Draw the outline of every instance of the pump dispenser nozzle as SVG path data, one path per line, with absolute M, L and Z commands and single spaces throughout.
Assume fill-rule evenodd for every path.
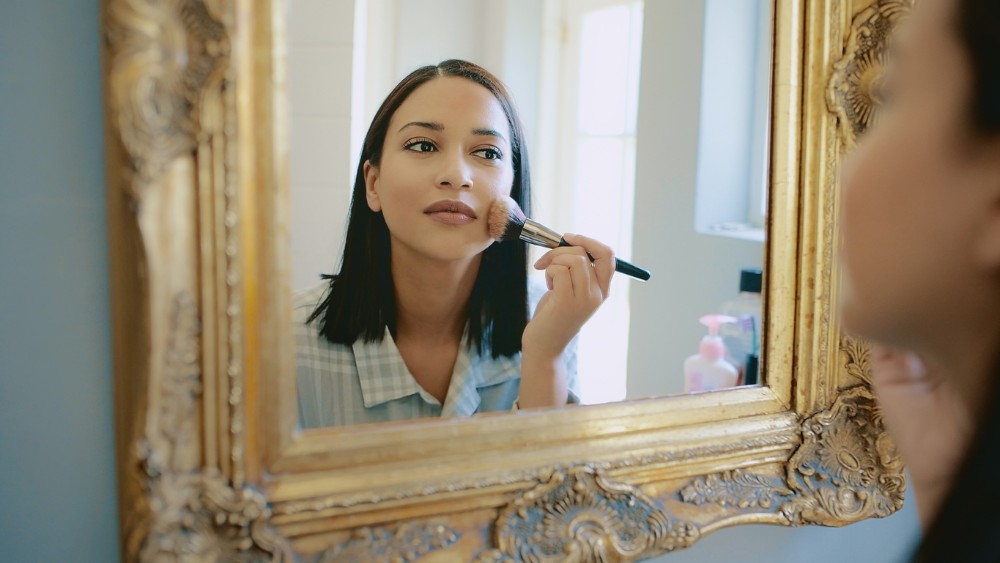
M 722 324 L 738 322 L 735 317 L 718 314 L 711 314 L 700 317 L 699 321 L 708 328 L 708 334 L 701 339 L 698 353 L 687 358 L 684 363 L 685 389 L 688 392 L 708 391 L 733 387 L 737 384 L 738 376 L 738 369 L 724 359 L 725 351 L 725 346 L 722 338 L 719 334 L 719 328 Z
M 738 319 L 731 316 L 716 314 L 712 314 L 699 317 L 699 322 L 708 327 L 708 335 L 704 336 L 699 345 L 699 355 L 704 358 L 711 361 L 715 361 L 725 356 L 725 348 L 723 340 L 719 335 L 719 328 L 722 324 L 731 323 L 736 323 Z

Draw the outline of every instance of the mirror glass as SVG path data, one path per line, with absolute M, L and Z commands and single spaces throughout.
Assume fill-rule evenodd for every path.
M 581 404 L 592 404 L 731 387 L 712 370 L 684 369 L 690 357 L 713 355 L 714 346 L 700 344 L 710 330 L 698 321 L 707 314 L 729 314 L 736 320 L 720 328 L 731 364 L 738 368 L 737 384 L 762 384 L 758 372 L 762 319 L 760 296 L 767 209 L 773 8 L 768 0 L 690 0 L 683 2 L 644 2 L 640 0 L 508 0 L 497 2 L 458 0 L 287 0 L 292 287 L 299 294 L 322 283 L 320 275 L 338 272 L 353 184 L 364 134 L 378 105 L 401 78 L 419 66 L 459 57 L 484 66 L 509 87 L 523 122 L 532 175 L 533 218 L 559 232 L 583 233 L 611 245 L 618 256 L 652 271 L 646 283 L 618 274 L 612 279 L 611 296 L 585 326 L 577 340 L 575 395 Z M 338 409 L 336 398 L 303 407 L 301 397 L 316 391 L 300 389 L 300 410 Z

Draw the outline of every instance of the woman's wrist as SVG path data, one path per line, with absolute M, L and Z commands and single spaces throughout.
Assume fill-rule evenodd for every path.
M 520 391 L 518 399 L 518 404 L 520 409 L 565 405 L 568 399 L 568 387 L 566 381 L 565 369 L 560 354 L 554 356 L 522 352 Z

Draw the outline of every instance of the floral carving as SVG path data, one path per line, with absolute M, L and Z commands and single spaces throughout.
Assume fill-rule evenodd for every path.
M 837 525 L 872 517 L 885 517 L 902 507 L 905 484 L 902 465 L 892 443 L 885 434 L 875 401 L 866 386 L 857 386 L 842 392 L 830 409 L 817 413 L 804 421 L 802 426 L 803 442 L 788 462 L 785 480 L 733 470 L 700 478 L 680 490 L 681 501 L 692 504 L 712 503 L 741 509 L 774 507 L 792 525 L 812 524 Z
M 793 524 L 829 524 L 850 522 L 866 518 L 887 516 L 902 507 L 905 484 L 902 464 L 891 441 L 885 433 L 875 400 L 867 386 L 859 385 L 841 393 L 830 409 L 820 412 L 805 420 L 802 427 L 803 443 L 789 461 L 787 468 L 787 485 L 799 495 L 781 506 L 780 511 Z
M 364 527 L 353 530 L 351 537 L 346 543 L 333 550 L 321 553 L 309 560 L 313 563 L 363 563 L 371 561 L 390 561 L 394 563 L 411 563 L 432 552 L 445 549 L 457 542 L 460 536 L 456 531 L 446 525 L 406 523 L 393 530 L 380 527 L 376 528 Z
M 848 147 L 853 147 L 858 137 L 871 125 L 877 121 L 878 107 L 882 102 L 882 87 L 883 71 L 886 61 L 889 35 L 900 19 L 912 9 L 913 0 L 878 0 L 854 16 L 844 55 L 833 67 L 833 73 L 829 82 L 827 99 L 831 109 L 839 118 L 842 134 Z
M 166 165 L 179 155 L 193 151 L 196 143 L 198 106 L 207 86 L 215 81 L 227 65 L 230 52 L 230 43 L 224 27 L 211 13 L 205 2 L 196 0 L 177 0 L 162 2 L 121 0 L 110 3 L 106 12 L 105 39 L 112 54 L 108 88 L 109 112 L 139 185 L 160 175 Z
M 544 483 L 522 494 L 502 511 L 496 522 L 497 549 L 482 553 L 476 561 L 524 561 L 535 562 L 560 561 L 618 561 L 635 559 L 691 545 L 700 537 L 700 531 L 692 523 L 672 521 L 660 505 L 634 487 L 609 481 L 586 467 L 578 467 L 565 472 L 557 471 Z

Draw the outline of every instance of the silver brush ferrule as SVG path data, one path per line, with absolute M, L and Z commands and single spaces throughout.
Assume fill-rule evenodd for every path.
M 520 235 L 520 239 L 528 243 L 550 248 L 555 248 L 559 246 L 562 239 L 562 236 L 554 231 L 530 219 L 526 219 Z

